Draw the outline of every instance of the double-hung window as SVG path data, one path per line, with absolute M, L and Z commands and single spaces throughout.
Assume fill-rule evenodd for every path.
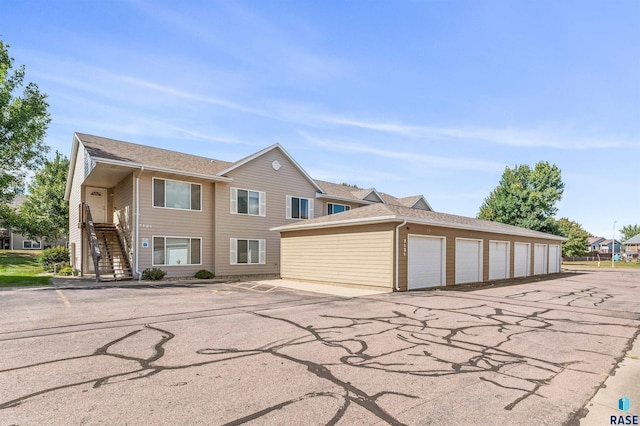
M 153 180 L 153 206 L 156 207 L 189 210 L 201 210 L 201 204 L 202 188 L 200 184 L 196 184 L 178 181 L 155 178 Z
M 266 264 L 266 240 L 262 239 L 244 239 L 230 238 L 230 264 L 234 265 L 237 264 Z
M 153 236 L 153 265 L 158 266 L 167 265 L 165 266 L 178 265 L 201 265 L 201 255 L 202 243 L 201 238 L 177 237 L 163 237 Z
M 312 199 L 307 198 L 290 196 L 286 196 L 286 219 L 312 219 L 314 216 L 314 204 Z
M 266 216 L 266 194 L 265 192 L 242 189 L 232 187 L 230 193 L 230 212 L 233 214 L 243 214 L 255 216 Z
M 330 215 L 343 212 L 348 211 L 352 208 L 350 206 L 341 204 L 333 203 L 328 203 L 327 206 L 327 214 Z

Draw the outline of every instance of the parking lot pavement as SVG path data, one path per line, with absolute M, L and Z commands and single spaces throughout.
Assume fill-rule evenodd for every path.
M 577 424 L 589 409 L 590 400 L 637 338 L 640 321 L 640 275 L 628 272 L 595 272 L 566 275 L 552 280 L 466 291 L 436 291 L 385 294 L 354 298 L 339 297 L 253 283 L 188 284 L 151 287 L 125 286 L 0 291 L 0 424 L 213 424 L 495 424 L 543 425 Z M 637 387 L 628 389 L 630 399 L 640 405 Z

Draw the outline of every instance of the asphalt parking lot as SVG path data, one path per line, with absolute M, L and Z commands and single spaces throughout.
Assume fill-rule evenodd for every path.
M 112 286 L 1 290 L 0 300 L 0 425 L 150 424 L 231 425 L 245 424 L 363 425 L 386 424 L 578 425 L 589 409 L 590 400 L 613 372 L 638 335 L 640 322 L 640 274 L 633 271 L 610 272 L 572 273 L 550 280 L 464 291 L 437 291 L 384 294 L 353 298 L 311 293 L 252 282 L 207 284 L 177 283 L 159 286 Z M 637 383 L 628 396 L 639 405 Z

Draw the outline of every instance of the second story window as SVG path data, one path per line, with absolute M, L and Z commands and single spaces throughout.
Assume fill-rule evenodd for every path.
M 194 184 L 186 182 L 162 179 L 157 178 L 153 178 L 153 207 L 180 209 L 189 210 L 201 210 L 201 204 L 202 188 L 200 184 Z
M 327 214 L 330 215 L 343 212 L 348 211 L 352 208 L 351 207 L 347 205 L 338 204 L 334 203 L 328 203 L 327 206 Z
M 233 214 L 242 214 L 256 216 L 266 216 L 266 192 L 235 188 L 231 188 L 230 211 Z
M 314 217 L 313 208 L 313 200 L 311 199 L 300 197 L 286 196 L 286 219 L 310 219 Z

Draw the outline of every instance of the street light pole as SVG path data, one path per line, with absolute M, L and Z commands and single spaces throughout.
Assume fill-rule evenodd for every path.
M 617 222 L 617 220 L 613 222 L 613 227 L 612 246 L 612 254 L 611 252 L 612 258 L 612 268 L 615 268 L 614 258 L 615 252 L 615 226 Z

